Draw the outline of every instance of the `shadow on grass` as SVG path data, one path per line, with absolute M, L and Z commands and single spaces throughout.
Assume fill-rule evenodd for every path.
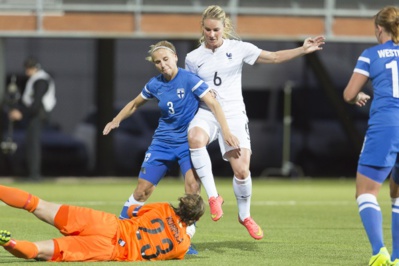
M 32 259 L 28 260 L 22 260 L 21 262 L 21 259 L 15 257 L 10 254 L 1 254 L 0 263 L 0 264 L 15 265 L 19 265 L 27 263 L 36 263 L 37 261 Z
M 229 254 L 234 253 L 244 253 L 246 252 L 251 253 L 262 250 L 261 246 L 267 242 L 262 241 L 258 241 L 252 240 L 254 241 L 228 241 L 206 242 L 196 242 L 194 241 L 193 245 L 198 252 L 199 252 L 199 256 L 203 257 L 209 255 L 209 251 L 213 253 L 223 254 L 225 253 Z M 188 255 L 185 259 L 193 259 L 197 257 L 196 255 Z

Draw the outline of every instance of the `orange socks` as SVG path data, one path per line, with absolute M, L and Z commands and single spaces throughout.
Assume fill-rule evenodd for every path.
M 0 200 L 4 202 L 6 204 L 12 207 L 23 209 L 24 209 L 30 212 L 33 212 L 36 208 L 38 204 L 39 200 L 39 198 L 25 191 L 15 188 L 0 185 Z
M 39 198 L 25 191 L 15 188 L 0 185 L 0 200 L 6 204 L 12 207 L 17 208 L 24 209 L 32 213 L 36 208 L 39 202 Z M 19 241 L 11 239 L 3 248 L 16 257 L 20 258 L 29 259 L 33 259 L 37 257 L 38 253 L 38 249 L 36 245 L 32 242 L 26 241 Z
M 37 246 L 33 243 L 28 241 L 21 241 L 13 240 L 13 239 L 9 241 L 6 246 L 3 246 L 5 250 L 6 250 L 10 253 L 16 257 L 21 258 L 28 259 L 32 259 L 36 258 L 38 254 L 38 250 Z

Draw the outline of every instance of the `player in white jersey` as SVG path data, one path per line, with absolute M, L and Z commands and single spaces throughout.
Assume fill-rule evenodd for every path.
M 186 69 L 196 74 L 206 82 L 213 90 L 225 113 L 230 129 L 234 135 L 238 137 L 240 142 L 240 148 L 238 149 L 224 144 L 223 138 L 220 134 L 219 126 L 213 115 L 202 105 L 190 125 L 188 135 L 192 162 L 196 171 L 199 176 L 208 196 L 212 218 L 215 222 L 222 217 L 223 213 L 221 206 L 224 199 L 218 194 L 213 177 L 210 157 L 206 149 L 207 145 L 218 138 L 223 158 L 229 161 L 234 173 L 233 188 L 237 201 L 239 222 L 245 226 L 250 234 L 255 239 L 263 239 L 263 231 L 250 216 L 250 202 L 252 191 L 252 182 L 249 168 L 251 155 L 250 136 L 248 128 L 248 120 L 242 95 L 241 77 L 243 64 L 266 63 L 280 63 L 322 49 L 325 37 L 307 38 L 302 46 L 294 49 L 271 52 L 263 50 L 250 43 L 239 41 L 235 34 L 231 22 L 221 7 L 215 5 L 207 8 L 202 15 L 202 36 L 200 40 L 200 46 L 186 56 Z
M 379 11 L 374 18 L 375 30 L 378 45 L 365 49 L 360 56 L 350 80 L 344 91 L 344 101 L 363 107 L 371 97 L 361 91 L 367 82 L 371 81 L 373 88 L 373 99 L 371 104 L 367 130 L 362 150 L 359 157 L 356 178 L 356 197 L 360 217 L 372 249 L 372 254 L 368 265 L 392 265 L 399 266 L 399 140 L 399 73 L 398 69 L 399 59 L 399 7 L 387 6 Z M 382 218 L 381 209 L 377 199 L 382 183 L 390 176 L 390 195 L 392 203 L 392 251 L 391 258 L 384 243 Z

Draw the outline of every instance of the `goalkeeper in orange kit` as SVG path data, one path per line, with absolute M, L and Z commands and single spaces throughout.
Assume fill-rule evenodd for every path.
M 190 245 L 190 240 L 194 232 L 190 232 L 187 227 L 197 221 L 203 215 L 205 206 L 201 196 L 192 194 L 187 194 L 179 198 L 179 206 L 175 207 L 168 203 L 159 203 L 147 204 L 143 206 L 131 205 L 128 212 L 131 219 L 121 220 L 113 214 L 82 207 L 47 202 L 29 193 L 19 189 L 0 185 L 0 200 L 9 206 L 26 210 L 32 213 L 39 219 L 57 228 L 65 236 L 48 240 L 33 242 L 13 239 L 8 231 L 0 229 L 0 245 L 11 254 L 19 258 L 51 261 L 132 261 L 183 259 Z

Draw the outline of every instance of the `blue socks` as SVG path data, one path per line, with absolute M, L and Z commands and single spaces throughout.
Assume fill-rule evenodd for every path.
M 371 194 L 361 194 L 357 199 L 359 209 L 359 213 L 365 230 L 369 239 L 372 249 L 373 255 L 377 254 L 384 245 L 383 241 L 382 224 L 382 216 L 380 207 L 375 196 Z
M 392 261 L 398 258 L 399 258 L 399 198 L 393 198 L 391 199 L 392 203 L 392 223 L 391 227 L 392 237 L 392 250 L 391 259 Z
M 123 206 L 119 216 L 119 219 L 129 219 L 129 216 L 127 212 L 129 207 L 132 205 L 144 205 L 145 202 L 140 202 L 134 199 L 133 194 L 132 194 L 125 203 L 124 206 Z

